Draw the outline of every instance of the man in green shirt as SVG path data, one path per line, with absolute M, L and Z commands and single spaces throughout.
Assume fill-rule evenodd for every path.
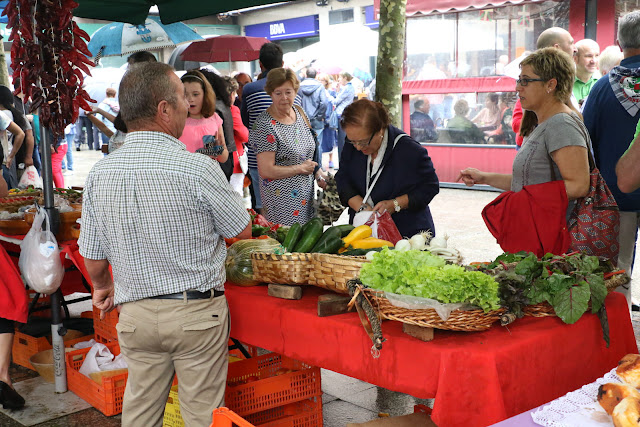
M 576 64 L 576 77 L 573 89 L 573 93 L 577 101 L 580 103 L 587 97 L 592 87 L 597 80 L 594 75 L 598 70 L 598 65 L 600 50 L 599 46 L 594 40 L 588 39 L 579 40 L 575 45 L 577 50 L 574 54 L 574 60 Z

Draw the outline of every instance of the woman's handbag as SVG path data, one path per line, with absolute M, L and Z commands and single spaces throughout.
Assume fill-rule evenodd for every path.
M 620 217 L 618 205 L 604 179 L 595 164 L 591 149 L 590 136 L 585 131 L 590 169 L 590 186 L 588 194 L 584 197 L 577 200 L 574 208 L 570 215 L 568 222 L 568 227 L 571 237 L 570 251 L 580 251 L 586 254 L 608 258 L 614 263 L 617 263 L 619 251 L 619 241 Z

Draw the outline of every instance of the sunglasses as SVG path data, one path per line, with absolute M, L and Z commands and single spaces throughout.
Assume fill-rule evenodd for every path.
M 352 141 L 345 136 L 345 142 L 349 143 L 357 147 L 365 147 L 369 145 L 377 132 L 374 132 L 369 139 L 365 142 L 365 140 L 356 141 Z

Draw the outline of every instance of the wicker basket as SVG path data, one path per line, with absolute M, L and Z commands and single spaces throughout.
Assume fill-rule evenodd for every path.
M 268 283 L 298 285 L 305 285 L 309 284 L 310 276 L 310 272 L 312 268 L 312 263 L 311 254 L 305 253 L 293 253 L 284 255 L 262 252 L 255 252 L 251 254 L 252 267 L 254 279 L 258 281 Z
M 310 284 L 339 293 L 345 294 L 349 294 L 346 284 L 347 281 L 359 277 L 360 268 L 363 264 L 368 262 L 364 256 L 346 256 L 327 254 L 313 253 L 312 258 L 313 268 L 310 275 Z
M 538 317 L 557 316 L 552 306 L 547 302 L 542 302 L 537 304 L 525 306 L 523 309 L 523 313 L 527 316 Z M 616 288 L 629 282 L 630 278 L 625 274 L 619 274 L 605 281 L 605 285 L 607 288 L 608 293 L 613 292 Z M 591 309 L 591 303 L 589 300 L 589 312 Z
M 363 292 L 370 301 L 382 319 L 394 320 L 411 325 L 438 329 L 458 331 L 483 331 L 489 329 L 495 322 L 499 320 L 502 314 L 506 312 L 504 308 L 487 312 L 480 309 L 467 311 L 457 310 L 452 311 L 447 321 L 443 321 L 437 313 L 435 309 L 407 309 L 395 306 L 390 303 L 388 299 L 384 297 L 381 291 L 364 288 Z

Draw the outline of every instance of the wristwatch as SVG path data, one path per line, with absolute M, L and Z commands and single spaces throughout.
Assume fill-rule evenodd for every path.
M 394 197 L 393 201 L 395 212 L 399 212 L 401 211 L 401 207 L 398 201 Z

